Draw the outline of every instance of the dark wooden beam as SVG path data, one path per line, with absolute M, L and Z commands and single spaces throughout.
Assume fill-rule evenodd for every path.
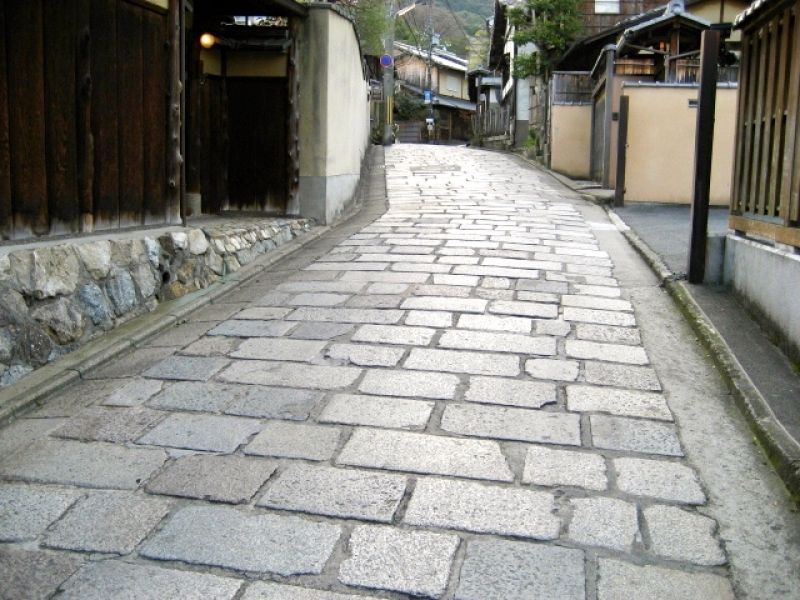
M 181 62 L 181 50 L 182 0 L 170 0 L 168 16 L 168 37 L 170 46 L 168 75 L 169 79 L 169 87 L 168 91 L 169 107 L 167 125 L 167 195 L 171 214 L 179 213 L 181 221 L 185 223 L 185 209 L 183 200 L 181 196 L 182 184 L 183 160 L 181 142 L 183 91 L 183 72 Z
M 8 94 L 5 41 L 6 37 L 4 0 L 0 0 L 0 239 L 6 239 L 11 238 L 13 231 L 13 215 L 11 181 L 10 136 L 9 131 Z
M 91 27 L 91 0 L 77 0 L 75 4 L 77 33 L 77 52 L 76 69 L 77 91 L 77 168 L 80 223 L 80 231 L 91 232 L 94 228 L 94 211 L 93 196 L 94 174 L 94 138 L 92 130 L 92 69 L 91 60 L 92 50 Z
M 688 271 L 688 279 L 690 283 L 703 283 L 705 272 L 707 234 L 715 113 L 717 80 L 717 69 L 719 56 L 720 32 L 716 30 L 708 30 L 702 33 L 700 79 L 697 113 L 693 198 L 691 216 L 691 236 Z
M 629 96 L 623 95 L 620 98 L 618 129 L 618 139 L 617 154 L 614 207 L 620 207 L 624 206 L 626 170 L 627 144 L 629 105 Z

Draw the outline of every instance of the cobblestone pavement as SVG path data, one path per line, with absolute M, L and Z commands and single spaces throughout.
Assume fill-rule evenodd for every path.
M 462 148 L 400 146 L 386 152 L 389 212 L 323 252 L 257 279 L 146 346 L 99 371 L 0 433 L 0 581 L 6 597 L 39 598 L 60 589 L 62 598 L 222 598 L 308 600 L 423 597 L 465 600 L 562 599 L 728 599 L 734 596 L 715 521 L 702 511 L 707 498 L 697 473 L 684 457 L 678 430 L 642 343 L 630 302 L 621 293 L 610 261 L 569 195 L 540 172 L 523 168 L 507 156 Z

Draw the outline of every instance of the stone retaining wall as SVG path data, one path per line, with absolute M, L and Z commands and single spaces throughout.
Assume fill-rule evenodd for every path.
M 292 239 L 312 227 L 313 221 L 306 219 L 218 219 L 193 227 L 171 230 L 159 233 L 135 232 L 124 238 L 116 234 L 107 239 L 81 239 L 17 250 L 0 248 L 0 386 L 9 385 L 33 370 L 75 349 L 94 337 L 156 307 L 160 302 L 176 298 L 209 285 L 224 275 L 235 271 L 258 256 Z

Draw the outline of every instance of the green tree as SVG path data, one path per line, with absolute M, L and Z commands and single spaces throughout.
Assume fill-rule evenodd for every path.
M 364 54 L 373 55 L 381 55 L 385 52 L 384 37 L 388 30 L 387 9 L 384 0 L 343 0 L 342 5 L 349 14 L 355 23 Z
M 524 6 L 510 9 L 508 13 L 509 20 L 515 27 L 514 42 L 518 45 L 535 44 L 537 50 L 531 54 L 518 56 L 514 59 L 514 76 L 521 78 L 540 75 L 547 75 L 551 70 L 553 61 L 565 51 L 570 43 L 578 36 L 582 28 L 582 22 L 577 0 L 526 0 Z

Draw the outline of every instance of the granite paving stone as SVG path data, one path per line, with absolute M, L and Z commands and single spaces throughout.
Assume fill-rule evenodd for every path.
M 578 378 L 580 366 L 578 362 L 567 360 L 545 359 L 533 359 L 525 361 L 525 371 L 532 377 L 539 379 L 545 379 L 563 381 L 574 381 Z
M 298 339 L 321 340 L 330 340 L 350 333 L 356 326 L 352 324 L 332 323 L 310 322 L 300 322 L 297 326 L 291 333 L 291 337 Z
M 622 343 L 636 345 L 641 344 L 641 337 L 638 329 L 629 327 L 620 327 L 608 325 L 602 325 L 582 323 L 576 324 L 576 335 L 578 339 L 582 339 L 600 342 L 611 343 Z
M 434 408 L 434 402 L 394 397 L 371 396 L 351 394 L 339 394 L 331 398 L 318 418 L 319 422 L 403 429 L 424 429 Z
M 363 325 L 353 334 L 352 339 L 355 342 L 365 342 L 404 345 L 417 345 L 424 346 L 429 344 L 437 330 L 426 327 L 417 327 L 386 325 Z
M 257 505 L 270 508 L 331 516 L 389 523 L 398 508 L 406 487 L 406 478 L 400 475 L 387 474 L 356 470 L 298 464 L 291 466 L 279 476 L 275 482 L 271 483 L 266 493 L 258 500 Z
M 178 458 L 149 481 L 145 488 L 149 493 L 198 499 L 236 504 L 248 502 L 275 471 L 277 466 L 274 461 L 236 456 L 192 455 Z
M 405 321 L 406 325 L 441 328 L 448 328 L 453 326 L 453 313 L 445 311 L 432 311 L 412 310 L 407 313 Z
M 404 396 L 435 399 L 452 399 L 459 381 L 455 375 L 438 373 L 406 371 L 369 370 L 359 386 L 359 391 L 369 394 L 392 396 Z
M 258 573 L 272 573 L 284 576 L 321 573 L 341 534 L 341 526 L 290 516 L 249 513 L 226 507 L 187 506 L 175 513 L 159 531 L 145 543 L 139 553 L 144 557 L 163 560 L 171 560 Z
M 80 555 L 21 549 L 9 546 L 0 548 L 0 580 L 1 584 L 0 595 L 4 600 L 46 600 L 52 597 L 62 582 L 68 579 L 83 563 L 85 558 Z
M 650 497 L 687 504 L 705 504 L 706 498 L 696 474 L 692 468 L 681 463 L 656 460 L 623 457 L 615 459 L 613 462 L 617 477 L 617 486 L 621 491 L 633 495 Z
M 556 343 L 552 337 L 521 335 L 510 333 L 472 331 L 460 330 L 450 330 L 443 333 L 439 340 L 438 345 L 444 348 L 475 350 L 494 352 L 510 352 L 522 354 L 550 356 L 556 354 Z
M 493 375 L 516 376 L 520 371 L 518 356 L 462 351 L 413 348 L 403 364 L 405 368 L 418 370 L 439 371 L 485 375 Z
M 586 383 L 619 387 L 624 387 L 643 390 L 660 391 L 661 386 L 654 370 L 649 367 L 635 366 L 589 361 L 585 361 L 584 366 L 584 374 Z
M 497 406 L 450 404 L 445 409 L 441 422 L 441 428 L 449 432 L 465 435 L 499 439 L 566 445 L 580 445 L 580 422 L 577 415 Z
M 88 563 L 63 585 L 63 591 L 58 597 L 67 600 L 106 600 L 113 598 L 120 600 L 160 600 L 179 597 L 183 600 L 232 600 L 243 584 L 242 580 L 209 574 L 168 569 L 146 565 L 128 563 L 116 560 L 106 560 L 97 562 Z
M 509 482 L 513 480 L 513 476 L 496 441 L 474 440 L 396 431 L 363 428 L 355 430 L 336 460 L 337 464 L 392 470 Z
M 556 387 L 549 383 L 525 381 L 490 377 L 477 377 L 470 377 L 469 387 L 464 396 L 465 401 L 488 404 L 497 404 L 527 408 L 540 408 L 545 405 L 556 403 Z
M 275 320 L 271 321 L 238 320 L 232 319 L 221 323 L 209 331 L 207 335 L 216 336 L 242 337 L 246 338 L 253 337 L 279 337 L 284 335 L 290 331 L 295 325 L 295 323 Z
M 21 484 L 0 484 L 0 542 L 18 542 L 34 540 L 53 522 L 61 516 L 75 501 L 81 495 L 78 490 Z
M 558 319 L 552 319 L 548 320 L 534 320 L 534 329 L 537 334 L 542 335 L 546 335 L 564 337 L 570 334 L 571 330 L 571 326 L 568 322 Z
M 19 450 L 47 437 L 50 432 L 66 422 L 66 418 L 19 418 L 8 425 L 4 427 L 0 433 L 0 457 L 6 457 L 10 456 Z
M 457 536 L 420 531 L 405 531 L 383 526 L 364 526 L 355 527 L 349 542 L 351 554 L 341 565 L 338 578 L 343 583 L 366 588 L 393 591 L 431 598 L 439 598 L 444 594 L 448 580 L 452 563 L 459 541 Z
M 323 366 L 287 363 L 271 361 L 248 360 L 246 361 L 236 361 L 218 376 L 220 380 L 229 382 L 260 385 L 318 389 L 335 389 L 347 387 L 353 383 L 361 375 L 362 370 L 356 367 L 336 366 Z
M 172 414 L 136 441 L 141 444 L 217 452 L 232 452 L 251 436 L 263 428 L 258 420 L 237 417 L 194 414 Z
M 141 379 L 135 379 L 128 382 L 110 394 L 103 404 L 109 406 L 134 406 L 142 404 L 162 389 L 163 382 L 159 380 Z
M 331 457 L 338 444 L 340 433 L 340 429 L 334 427 L 283 421 L 269 421 L 263 429 L 244 449 L 245 453 L 251 455 L 269 456 L 313 460 L 326 460 Z
M 591 415 L 590 420 L 590 425 L 593 443 L 595 447 L 607 449 L 673 456 L 684 456 L 674 425 L 655 421 L 603 415 Z
M 547 540 L 555 539 L 559 536 L 560 520 L 555 514 L 554 495 L 543 492 L 486 485 L 481 483 L 427 478 L 420 478 L 417 483 L 403 520 L 408 524 L 421 527 L 434 527 L 465 530 L 475 532 Z
M 171 380 L 206 381 L 226 366 L 230 361 L 224 358 L 212 357 L 172 356 L 147 369 L 144 373 L 144 377 Z
M 604 297 L 597 297 L 585 295 L 570 295 L 566 294 L 561 297 L 562 306 L 564 306 L 594 309 L 612 311 L 633 311 L 631 303 L 626 300 Z
M 98 369 L 93 369 L 84 376 L 88 379 L 101 379 L 130 378 L 139 376 L 143 371 L 164 360 L 168 360 L 179 347 L 153 347 L 149 348 L 140 348 L 108 362 Z
M 482 315 L 473 315 L 465 314 L 459 316 L 457 322 L 457 328 L 518 333 L 530 333 L 532 326 L 532 320 L 528 318 L 508 316 Z
M 673 600 L 696 600 L 700 599 L 731 600 L 735 598 L 730 582 L 719 575 L 707 573 L 692 573 L 650 565 L 640 566 L 613 559 L 599 558 L 597 600 L 639 600 L 643 598 L 661 598 Z
M 263 321 L 283 319 L 292 309 L 288 308 L 274 306 L 256 306 L 239 311 L 236 315 L 237 320 L 258 320 Z
M 468 542 L 455 596 L 455 600 L 527 600 L 536 599 L 583 600 L 585 596 L 584 554 L 581 550 L 514 541 L 477 539 Z
M 415 285 L 412 292 L 416 296 L 425 296 L 441 298 L 470 298 L 472 290 L 469 287 L 461 286 L 441 285 L 430 284 L 426 285 Z
M 302 294 L 307 292 L 320 293 L 328 292 L 348 294 L 357 293 L 362 290 L 365 284 L 361 282 L 347 281 L 331 281 L 314 280 L 310 281 L 289 281 L 279 284 L 276 289 L 285 292 Z
M 581 308 L 573 307 L 564 307 L 563 312 L 563 318 L 567 321 L 576 321 L 585 323 L 589 323 L 618 326 L 626 326 L 631 327 L 636 325 L 635 319 L 634 315 L 628 312 L 623 312 Z
M 544 486 L 572 486 L 601 491 L 607 489 L 607 478 L 605 460 L 600 454 L 550 448 L 541 446 L 531 446 L 527 449 L 522 477 L 522 482 L 527 484 L 531 483 Z
M 309 361 L 318 356 L 326 345 L 326 341 L 317 341 L 279 338 L 273 339 L 256 338 L 243 341 L 236 351 L 230 354 L 234 358 L 288 361 Z
M 133 441 L 139 437 L 149 428 L 165 417 L 164 413 L 141 407 L 117 408 L 90 407 L 83 410 L 74 416 L 65 424 L 51 432 L 51 436 L 88 441 L 104 441 L 118 443 L 125 443 Z
M 97 552 L 123 554 L 128 554 L 153 530 L 167 513 L 170 507 L 170 502 L 164 499 L 143 497 L 129 492 L 120 492 L 98 491 L 90 493 L 81 499 L 57 522 L 49 528 L 44 537 L 44 545 L 49 547 L 87 552 Z
M 496 314 L 504 314 L 518 316 L 540 318 L 556 318 L 558 315 L 558 307 L 554 305 L 541 303 L 503 300 L 498 300 L 493 302 L 489 306 L 489 312 Z
M 207 337 L 209 336 L 200 339 L 181 350 L 180 353 L 184 355 L 201 356 L 224 356 L 235 350 L 241 340 L 239 338 L 219 336 Z
M 487 305 L 487 301 L 481 299 L 467 298 L 463 299 L 457 298 L 442 298 L 430 296 L 414 297 L 406 299 L 401 305 L 401 309 L 412 310 L 423 310 L 446 311 L 470 313 L 483 313 Z
M 714 535 L 716 524 L 714 519 L 673 506 L 653 505 L 645 508 L 643 512 L 645 522 L 650 538 L 650 551 L 654 554 L 668 559 L 689 562 L 702 565 L 722 565 L 726 563 L 725 555 Z
M 367 294 L 355 296 L 348 301 L 344 306 L 348 308 L 367 308 L 390 309 L 394 309 L 398 308 L 403 300 L 403 296 L 388 294 Z
M 34 443 L 4 460 L 0 465 L 0 475 L 9 478 L 36 482 L 68 484 L 79 486 L 118 489 L 135 489 L 166 461 L 166 453 L 159 449 L 131 448 L 102 443 L 83 443 L 75 441 L 42 440 Z
M 269 582 L 258 581 L 251 584 L 247 589 L 241 600 L 364 600 L 377 600 L 377 597 L 369 595 L 355 595 L 287 585 Z
M 310 321 L 352 323 L 387 324 L 397 324 L 405 314 L 403 310 L 392 310 L 357 308 L 310 308 L 302 307 L 295 310 L 286 317 L 288 321 Z
M 288 301 L 288 304 L 292 306 L 312 306 L 325 307 L 341 305 L 352 296 L 348 294 L 332 293 L 323 293 L 325 292 L 315 293 L 310 292 L 308 293 L 302 293 L 295 296 Z
M 589 546 L 599 546 L 626 552 L 630 552 L 632 546 L 639 537 L 636 505 L 618 499 L 602 497 L 578 498 L 570 500 L 572 511 L 572 518 L 569 526 L 568 537 L 576 543 Z
M 580 359 L 590 359 L 641 365 L 648 364 L 649 360 L 645 351 L 643 348 L 636 346 L 603 343 L 581 340 L 566 340 L 565 347 L 567 356 Z
M 568 409 L 572 411 L 585 412 L 602 412 L 622 416 L 637 417 L 667 421 L 672 421 L 672 416 L 663 395 L 649 392 L 577 385 L 571 385 L 566 388 Z
M 348 344 L 341 343 L 333 344 L 326 352 L 326 356 L 337 361 L 341 361 L 360 366 L 377 366 L 392 367 L 397 365 L 405 352 L 405 348 L 379 346 L 360 344 Z

